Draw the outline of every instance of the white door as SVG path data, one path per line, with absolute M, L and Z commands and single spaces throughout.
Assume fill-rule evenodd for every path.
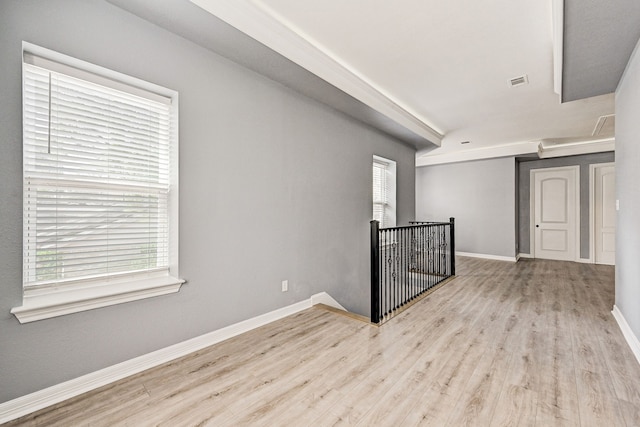
M 594 165 L 594 168 L 594 224 L 594 259 L 596 264 L 604 264 L 615 265 L 615 233 L 616 225 L 615 192 L 615 168 L 613 164 Z
M 531 170 L 531 180 L 533 187 L 531 192 L 532 220 L 533 254 L 535 258 L 574 261 L 578 259 L 579 245 L 579 219 L 578 215 L 579 197 L 579 166 Z

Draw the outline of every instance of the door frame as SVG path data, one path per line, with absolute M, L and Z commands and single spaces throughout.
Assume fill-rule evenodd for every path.
M 581 262 L 580 233 L 580 215 L 581 211 L 580 202 L 580 165 L 573 165 L 571 166 L 567 166 L 544 168 L 531 169 L 529 178 L 530 194 L 530 215 L 529 219 L 530 225 L 530 253 L 532 258 L 536 258 L 535 243 L 535 179 L 534 177 L 536 172 L 563 171 L 570 170 L 574 173 L 575 183 L 575 210 L 575 259 L 572 261 Z
M 589 247 L 590 255 L 588 261 L 594 264 L 596 263 L 595 252 L 595 212 L 595 169 L 601 167 L 613 166 L 615 169 L 615 162 L 607 162 L 603 163 L 589 164 L 589 236 Z

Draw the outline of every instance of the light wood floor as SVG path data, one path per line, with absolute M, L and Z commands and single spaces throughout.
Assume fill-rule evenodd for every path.
M 10 423 L 9 425 L 111 425 L 224 426 L 255 425 L 282 426 L 410 426 L 419 425 L 444 426 L 640 426 L 640 368 L 610 312 L 613 304 L 613 268 L 586 264 L 525 260 L 514 263 L 459 258 L 459 276 L 380 328 L 319 308 L 313 308 L 196 353 Z

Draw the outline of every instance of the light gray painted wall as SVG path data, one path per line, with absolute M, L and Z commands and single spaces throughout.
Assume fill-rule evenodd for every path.
M 612 162 L 616 159 L 613 152 L 591 154 L 547 159 L 519 161 L 517 165 L 519 178 L 519 216 L 518 220 L 519 228 L 518 234 L 519 238 L 517 249 L 520 253 L 531 254 L 530 241 L 530 170 L 535 169 L 576 165 L 580 166 L 580 257 L 586 259 L 590 258 L 589 217 L 589 165 L 594 164 Z
M 515 227 L 515 169 L 514 158 L 504 158 L 451 164 L 430 166 L 417 168 L 416 175 L 416 220 L 445 220 L 452 216 L 456 218 L 456 250 L 462 252 L 514 257 Z
M 616 246 L 616 277 L 615 304 L 625 318 L 636 337 L 640 340 L 640 261 L 640 191 L 638 190 L 640 181 L 640 105 L 640 41 L 633 54 L 616 92 L 616 176 L 617 198 L 621 204 L 617 219 Z
M 372 213 L 371 166 L 373 153 L 398 162 L 398 212 L 400 224 L 415 218 L 415 150 L 293 91 L 100 0 L 3 0 L 0 4 L 0 181 L 0 272 L 0 403 L 307 298 L 325 290 L 349 309 L 368 316 L 369 296 L 369 221 Z M 180 272 L 189 281 L 178 294 L 153 298 L 21 325 L 8 311 L 21 303 L 22 224 L 21 145 L 21 43 L 22 39 L 180 92 Z M 289 279 L 289 293 L 280 293 L 281 280 Z

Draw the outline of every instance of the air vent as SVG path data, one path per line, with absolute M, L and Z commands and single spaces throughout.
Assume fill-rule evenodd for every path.
M 615 114 L 610 114 L 612 115 L 607 115 L 599 117 L 595 127 L 592 134 L 594 136 L 613 136 L 615 132 Z
M 509 86 L 513 88 L 514 87 L 520 86 L 528 84 L 528 77 L 526 74 L 521 76 L 513 78 L 509 80 Z

